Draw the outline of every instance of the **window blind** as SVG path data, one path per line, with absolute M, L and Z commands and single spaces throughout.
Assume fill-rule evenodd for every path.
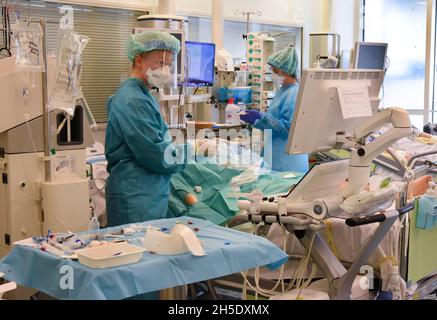
M 134 27 L 139 26 L 136 18 L 144 13 L 129 10 L 82 6 L 73 5 L 74 13 L 74 28 L 76 32 L 88 36 L 90 40 L 83 54 L 83 68 L 81 82 L 84 95 L 97 122 L 107 122 L 106 102 L 109 97 L 116 92 L 122 81 L 129 76 L 130 62 L 125 53 L 125 44 Z M 47 34 L 48 52 L 56 53 L 58 44 L 59 32 L 59 23 L 63 15 L 58 11 L 63 4 L 39 1 L 22 1 L 20 9 L 22 18 L 34 17 L 38 18 L 45 17 L 47 21 Z M 16 18 L 11 16 L 11 23 L 15 22 Z
M 81 85 L 86 99 L 97 122 L 107 122 L 106 102 L 109 97 L 116 92 L 122 81 L 129 77 L 130 67 L 130 61 L 126 58 L 125 44 L 133 28 L 138 27 L 137 17 L 145 13 L 129 10 L 74 5 L 70 5 L 74 10 L 74 19 L 75 29 L 78 33 L 88 36 L 90 40 L 83 54 L 84 68 L 82 74 Z M 32 17 L 39 18 L 44 16 L 47 20 L 47 29 L 48 51 L 56 54 L 59 34 L 59 22 L 62 16 L 58 10 L 65 4 L 32 0 L 22 0 L 20 8 L 22 18 Z M 275 49 L 279 50 L 288 45 L 294 44 L 300 53 L 302 47 L 301 28 L 257 23 L 251 23 L 251 32 L 270 32 L 275 38 Z M 242 36 L 247 32 L 246 23 L 226 20 L 224 24 L 224 46 L 234 57 L 237 62 L 246 61 L 246 43 Z M 210 18 L 198 17 L 188 17 L 188 23 L 187 40 L 193 41 L 212 42 L 212 22 Z M 15 15 L 11 13 L 11 23 L 15 23 Z

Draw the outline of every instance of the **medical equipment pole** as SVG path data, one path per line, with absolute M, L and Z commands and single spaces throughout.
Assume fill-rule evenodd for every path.
M 42 79 L 43 117 L 43 128 L 44 140 L 45 172 L 46 182 L 52 182 L 52 174 L 51 161 L 49 161 L 50 153 L 50 128 L 48 106 L 48 77 L 47 54 L 46 46 L 47 44 L 47 27 L 45 18 L 41 18 L 40 22 L 43 32 L 42 51 L 43 55 L 44 67 L 44 72 L 42 72 Z
M 165 15 L 175 15 L 176 13 L 175 4 L 175 0 L 159 0 L 158 7 L 158 14 Z
M 435 23 L 432 22 L 435 21 L 435 8 L 436 6 L 435 1 L 427 0 L 426 2 L 427 6 L 426 31 L 426 43 L 425 66 L 426 73 L 425 71 L 424 106 L 424 123 L 429 123 L 430 111 L 433 103 L 432 90 L 432 83 L 434 74 L 434 67 L 435 61 L 433 61 L 432 52 L 435 45 L 433 42 L 435 31 Z M 431 120 L 434 121 L 434 113 Z
M 247 35 L 250 31 L 250 13 L 247 13 L 247 22 L 246 20 L 247 26 L 247 33 L 246 33 Z
M 245 17 L 246 17 L 247 30 L 247 34 L 251 33 L 250 32 L 250 16 L 253 15 L 262 16 L 263 14 L 259 10 L 250 12 L 243 11 L 237 10 L 234 13 L 234 15 L 242 15 Z
M 223 46 L 223 42 L 224 20 L 224 5 L 223 0 L 213 0 L 212 5 L 213 3 L 212 14 L 213 25 L 212 36 L 213 41 L 216 45 L 216 49 L 221 49 Z

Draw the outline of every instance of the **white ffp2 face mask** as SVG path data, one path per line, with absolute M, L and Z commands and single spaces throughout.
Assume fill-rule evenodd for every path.
M 149 68 L 146 74 L 148 78 L 148 83 L 153 87 L 159 88 L 163 88 L 169 82 L 171 78 L 171 75 L 170 68 L 167 66 L 153 70 Z
M 275 85 L 278 87 L 282 86 L 285 80 L 285 77 L 279 75 L 275 73 L 272 73 L 271 76 L 271 78 Z

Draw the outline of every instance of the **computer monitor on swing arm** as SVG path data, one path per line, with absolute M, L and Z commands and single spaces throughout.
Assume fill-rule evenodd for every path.
M 379 97 L 385 74 L 383 70 L 346 70 L 310 69 L 303 72 L 291 127 L 286 151 L 290 154 L 308 154 L 314 152 L 320 152 L 332 150 L 336 147 L 339 134 L 349 137 L 353 137 L 355 128 L 362 123 L 370 119 L 378 110 L 380 99 Z M 346 90 L 362 92 L 367 89 L 370 102 L 371 112 L 368 116 L 345 117 L 339 93 Z M 363 114 L 361 111 L 356 114 Z

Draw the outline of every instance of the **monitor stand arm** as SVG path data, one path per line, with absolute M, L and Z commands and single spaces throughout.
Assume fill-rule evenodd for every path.
M 313 237 L 315 236 L 311 252 L 311 257 L 325 275 L 329 284 L 329 295 L 332 300 L 350 300 L 352 291 L 353 284 L 363 265 L 365 265 L 372 254 L 387 234 L 400 215 L 399 211 L 390 211 L 383 214 L 386 218 L 384 222 L 380 223 L 374 234 L 370 237 L 355 259 L 351 267 L 347 270 L 334 254 L 318 232 L 308 229 L 304 238 L 299 240 L 308 251 L 310 248 Z
M 375 159 L 388 148 L 400 139 L 411 135 L 412 130 L 408 112 L 406 110 L 398 108 L 390 108 L 379 113 L 355 129 L 355 141 L 360 141 L 361 145 L 357 147 L 355 142 L 353 146 L 350 162 L 348 186 L 342 192 L 342 197 L 347 198 L 353 195 L 358 194 L 366 187 L 369 182 L 370 172 L 370 166 Z M 367 144 L 363 143 L 364 139 L 377 129 L 390 122 L 394 126 L 385 133 L 377 138 L 373 141 Z

